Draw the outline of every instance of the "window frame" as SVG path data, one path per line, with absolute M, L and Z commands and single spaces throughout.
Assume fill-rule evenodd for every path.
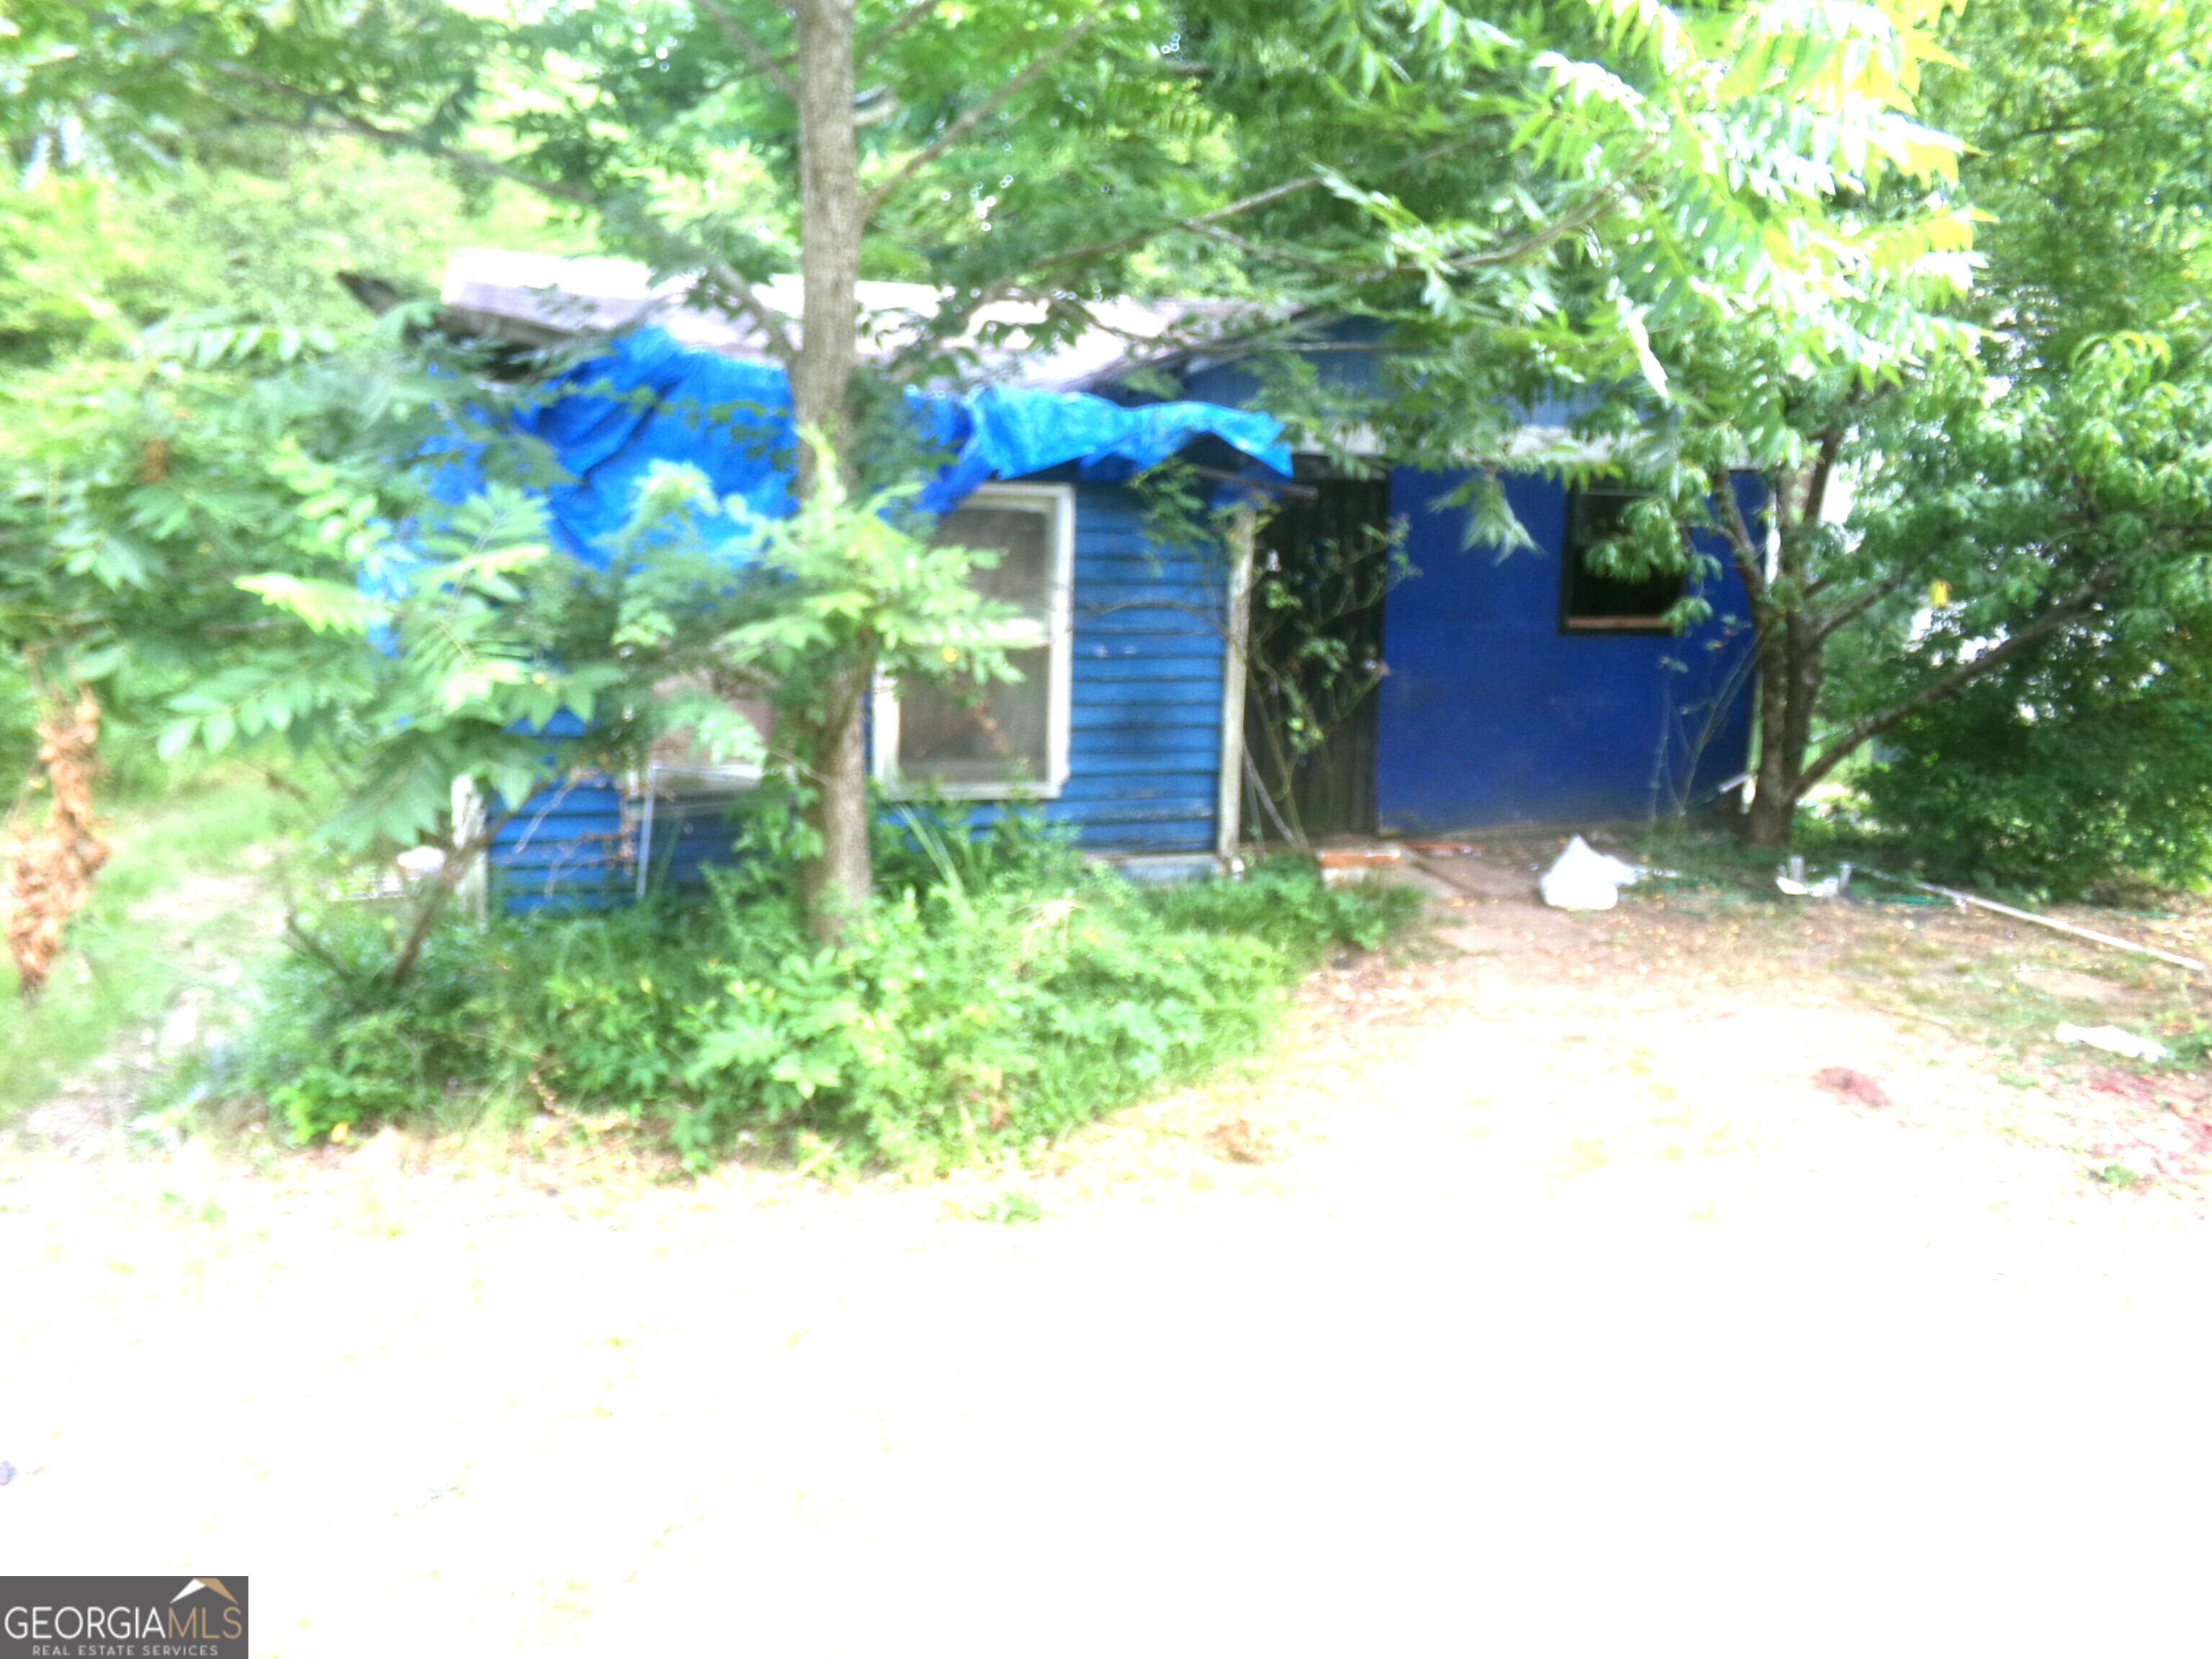
M 1072 714 L 1072 630 L 1074 552 L 1075 490 L 1072 484 L 993 483 L 980 486 L 943 517 L 970 506 L 1025 508 L 1049 517 L 1050 588 L 1046 622 L 1037 638 L 1016 641 L 1011 648 L 1048 650 L 1047 772 L 1044 777 L 1029 780 L 936 784 L 933 792 L 946 800 L 1049 799 L 1058 798 L 1068 778 Z M 900 702 L 895 678 L 879 674 L 872 691 L 872 775 L 884 793 L 893 799 L 909 799 L 932 792 L 930 780 L 905 778 L 899 767 Z
M 1569 487 L 1563 503 L 1557 629 L 1559 635 L 1577 637 L 1669 637 L 1680 635 L 1681 628 L 1663 619 L 1663 612 L 1650 617 L 1577 617 L 1571 609 L 1576 575 L 1582 555 L 1591 544 L 1577 544 L 1577 506 L 1580 498 L 1592 495 L 1611 497 L 1631 501 L 1647 498 L 1650 492 L 1601 486 L 1596 488 Z M 1670 610 L 1689 592 L 1686 575 L 1676 578 L 1676 595 L 1666 609 Z

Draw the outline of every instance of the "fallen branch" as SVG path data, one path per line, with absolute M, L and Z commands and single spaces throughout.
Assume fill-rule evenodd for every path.
M 1863 866 L 1861 872 L 1897 884 L 1913 888 L 1952 900 L 1954 903 L 1978 907 L 2016 920 L 2025 921 L 2106 947 L 2145 955 L 2200 974 L 2212 973 L 2203 962 L 1995 902 L 1967 893 L 1911 878 L 1900 878 Z

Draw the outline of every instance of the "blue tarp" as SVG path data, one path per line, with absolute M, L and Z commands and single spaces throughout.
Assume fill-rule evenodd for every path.
M 602 565 L 611 537 L 624 524 L 646 471 L 657 461 L 696 466 L 720 496 L 738 496 L 757 514 L 777 518 L 793 510 L 789 468 L 795 445 L 788 381 L 781 367 L 687 349 L 659 329 L 647 328 L 616 339 L 605 353 L 563 374 L 555 392 L 515 416 L 516 428 L 545 441 L 569 480 L 548 489 L 549 511 L 575 556 Z M 1201 436 L 1216 436 L 1273 473 L 1288 477 L 1291 460 L 1278 421 L 1262 414 L 1192 401 L 1125 407 L 1091 395 L 991 386 L 964 396 L 909 392 L 919 438 L 948 458 L 925 483 L 917 504 L 931 513 L 946 511 L 988 479 L 1024 477 L 1073 463 L 1085 479 L 1116 482 L 1168 459 Z

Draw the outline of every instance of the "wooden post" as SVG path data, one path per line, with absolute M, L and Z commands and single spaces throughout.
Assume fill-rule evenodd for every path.
M 1225 649 L 1223 681 L 1222 721 L 1217 802 L 1217 854 L 1225 874 L 1239 851 L 1241 828 L 1249 597 L 1253 575 L 1257 515 L 1253 507 L 1240 507 L 1232 518 L 1229 538 L 1231 564 L 1224 629 Z
M 489 848 L 477 845 L 484 837 L 484 804 L 471 778 L 465 775 L 453 778 L 451 789 L 452 856 L 465 866 L 456 880 L 453 891 L 471 919 L 480 927 L 488 922 Z

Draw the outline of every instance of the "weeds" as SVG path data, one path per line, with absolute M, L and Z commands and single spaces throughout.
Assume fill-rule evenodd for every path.
M 969 1218 L 1006 1224 L 1031 1224 L 1042 1220 L 1044 1211 L 1034 1194 L 1010 1188 L 988 1202 L 975 1206 L 967 1212 Z
M 1307 867 L 1262 866 L 1247 880 L 1146 892 L 1082 863 L 1062 842 L 1017 818 L 972 838 L 919 812 L 893 830 L 883 866 L 892 887 L 830 948 L 811 939 L 768 830 L 756 829 L 753 855 L 716 874 L 708 904 L 655 903 L 602 915 L 498 919 L 483 931 L 453 921 L 433 933 L 414 982 L 398 989 L 374 972 L 396 923 L 356 912 L 321 921 L 316 952 L 288 957 L 264 986 L 261 1018 L 215 1092 L 258 1095 L 289 1139 L 308 1142 L 368 1123 L 613 1113 L 702 1167 L 737 1141 L 761 1145 L 815 1172 L 945 1169 L 994 1148 L 1037 1146 L 1109 1110 L 1258 1047 L 1299 974 L 1334 949 L 1374 946 L 1419 907 L 1405 889 L 1326 889 Z

